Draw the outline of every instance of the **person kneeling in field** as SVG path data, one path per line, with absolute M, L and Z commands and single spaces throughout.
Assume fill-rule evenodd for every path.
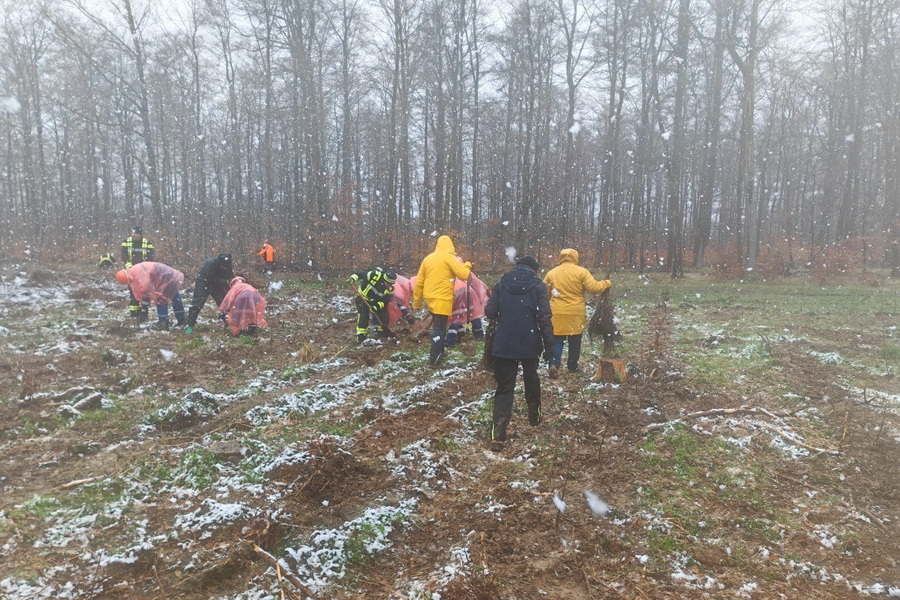
M 266 305 L 266 301 L 259 292 L 242 277 L 234 277 L 230 283 L 230 289 L 219 307 L 220 317 L 230 328 L 231 336 L 246 335 L 254 335 L 259 327 L 268 327 L 264 316 Z

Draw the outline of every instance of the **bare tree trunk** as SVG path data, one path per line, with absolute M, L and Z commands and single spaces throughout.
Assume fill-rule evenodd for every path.
M 687 88 L 688 51 L 690 24 L 690 0 L 679 0 L 678 31 L 675 52 L 678 62 L 677 66 L 675 104 L 673 117 L 672 142 L 667 161 L 667 213 L 666 224 L 668 231 L 668 268 L 673 278 L 683 277 L 683 168 L 683 163 L 685 146 L 684 117 Z
M 726 13 L 722 0 L 712 0 L 711 4 L 715 12 L 716 22 L 713 43 L 714 47 L 713 54 L 712 78 L 710 83 L 706 127 L 706 156 L 703 181 L 698 199 L 694 227 L 694 267 L 701 267 L 704 263 L 705 252 L 711 236 L 712 214 L 712 207 L 719 166 L 718 158 L 721 124 L 725 46 L 724 42 Z

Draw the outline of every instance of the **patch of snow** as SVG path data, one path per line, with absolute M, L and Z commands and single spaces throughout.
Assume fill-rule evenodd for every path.
M 825 353 L 813 351 L 810 351 L 810 354 L 814 357 L 818 359 L 820 363 L 828 365 L 840 365 L 844 363 L 844 360 L 837 352 Z
M 307 544 L 296 548 L 287 548 L 286 552 L 290 557 L 298 574 L 310 588 L 322 590 L 332 581 L 345 577 L 347 563 L 380 553 L 392 545 L 390 535 L 396 528 L 405 526 L 417 505 L 415 498 L 401 501 L 397 506 L 387 506 L 368 508 L 363 515 L 334 529 L 314 531 L 310 536 Z
M 208 497 L 198 509 L 191 513 L 176 516 L 175 527 L 184 532 L 192 531 L 205 530 L 200 536 L 201 540 L 210 538 L 213 531 L 217 529 L 222 525 L 234 522 L 240 519 L 250 519 L 260 511 L 243 503 L 221 503 Z

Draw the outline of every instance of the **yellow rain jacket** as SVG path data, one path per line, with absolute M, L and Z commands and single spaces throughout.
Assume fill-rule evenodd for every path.
M 413 295 L 413 306 L 416 310 L 422 307 L 423 298 L 428 311 L 436 315 L 452 315 L 455 279 L 467 280 L 471 271 L 471 262 L 462 263 L 455 255 L 455 247 L 449 236 L 439 236 L 435 251 L 424 258 L 419 269 Z
M 596 281 L 586 268 L 579 266 L 579 253 L 573 249 L 563 249 L 560 254 L 558 265 L 547 273 L 544 280 L 549 290 L 554 336 L 580 335 L 586 327 L 586 294 L 599 294 L 612 286 L 609 280 Z

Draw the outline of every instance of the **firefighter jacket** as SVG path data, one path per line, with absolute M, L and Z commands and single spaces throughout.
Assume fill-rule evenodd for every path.
M 455 247 L 449 236 L 440 236 L 437 242 L 435 251 L 424 258 L 419 269 L 415 286 L 413 302 L 414 308 L 419 309 L 424 302 L 429 312 L 433 314 L 450 316 L 453 310 L 454 290 L 456 279 L 467 280 L 471 272 L 471 263 L 462 263 L 455 255 Z
M 579 265 L 579 253 L 573 249 L 563 249 L 559 257 L 558 266 L 552 269 L 545 275 L 544 282 L 549 289 L 553 318 L 554 334 L 559 336 L 580 335 L 587 325 L 585 294 L 598 294 L 612 287 L 609 280 L 596 281 L 589 270 Z
M 150 241 L 143 237 L 139 241 L 128 236 L 121 245 L 121 258 L 123 263 L 127 264 L 135 265 L 145 261 L 154 261 L 154 247 Z
M 375 311 L 379 311 L 387 307 L 393 295 L 394 289 L 394 284 L 385 280 L 385 273 L 382 268 L 378 267 L 371 270 L 355 272 L 348 280 L 355 285 L 358 293 L 368 304 L 371 309 Z

